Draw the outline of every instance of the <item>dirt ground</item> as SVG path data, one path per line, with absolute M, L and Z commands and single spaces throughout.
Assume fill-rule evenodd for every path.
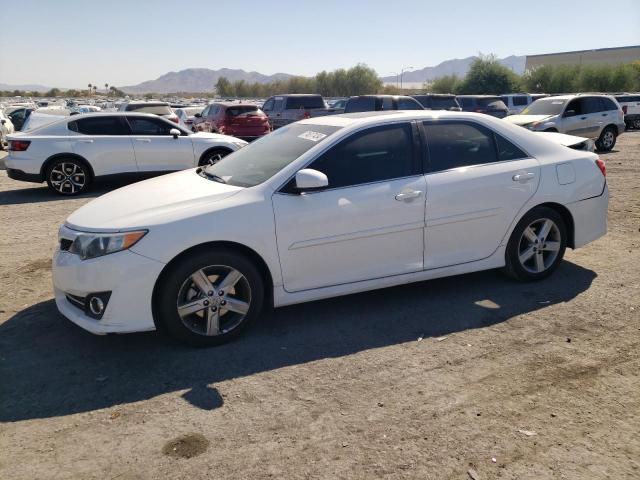
M 0 479 L 261 479 L 265 478 L 390 479 L 627 479 L 640 477 L 640 131 L 622 135 L 614 152 L 605 156 L 611 193 L 609 235 L 582 249 L 568 252 L 565 262 L 551 278 L 538 284 L 519 284 L 491 271 L 284 308 L 270 313 L 246 336 L 221 348 L 195 350 L 179 346 L 154 333 L 97 337 L 85 332 L 58 315 L 52 298 L 50 264 L 57 228 L 74 209 L 117 185 L 105 185 L 81 199 L 59 199 L 40 186 L 11 181 L 0 171 Z

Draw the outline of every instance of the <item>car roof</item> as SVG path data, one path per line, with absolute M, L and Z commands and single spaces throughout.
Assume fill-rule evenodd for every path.
M 222 101 L 220 102 L 214 102 L 210 105 L 218 105 L 226 107 L 249 106 L 254 107 L 258 108 L 258 107 L 255 103 L 245 102 L 230 102 Z

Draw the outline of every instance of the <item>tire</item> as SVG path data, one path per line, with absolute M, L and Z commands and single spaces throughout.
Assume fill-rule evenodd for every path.
M 635 118 L 631 123 L 632 127 L 637 130 L 640 130 L 640 118 Z
M 203 166 L 211 165 L 216 163 L 231 152 L 230 150 L 219 148 L 221 149 L 213 149 L 204 153 L 201 158 L 198 165 Z
M 553 132 L 557 133 L 558 131 L 557 129 L 553 128 L 547 128 L 547 129 L 543 131 L 546 132 Z
M 58 158 L 48 165 L 45 173 L 47 185 L 51 190 L 60 195 L 69 196 L 78 195 L 86 191 L 91 181 L 91 173 L 86 164 L 79 160 L 72 158 Z
M 256 266 L 244 256 L 232 250 L 221 249 L 217 250 L 197 252 L 182 259 L 161 277 L 155 297 L 156 301 L 154 311 L 160 332 L 166 333 L 179 341 L 192 346 L 207 347 L 224 344 L 239 336 L 256 320 L 262 310 L 264 299 L 264 282 Z
M 601 133 L 599 137 L 595 142 L 597 150 L 605 152 L 607 151 L 611 151 L 615 145 L 617 137 L 617 132 L 615 128 L 611 126 L 607 126 Z
M 541 280 L 549 276 L 557 267 L 562 260 L 566 249 L 567 241 L 567 229 L 564 221 L 559 213 L 549 207 L 536 207 L 524 215 L 513 231 L 509 240 L 505 254 L 505 273 L 518 281 L 534 281 Z M 542 244 L 542 250 L 537 246 Z

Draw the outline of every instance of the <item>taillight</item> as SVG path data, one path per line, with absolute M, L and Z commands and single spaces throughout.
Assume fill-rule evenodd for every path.
M 606 177 L 606 166 L 604 161 L 599 158 L 598 157 L 595 161 L 596 164 L 600 170 L 602 174 L 602 175 Z
M 303 115 L 303 119 L 309 119 L 310 117 L 310 113 L 309 111 L 305 111 Z
M 627 113 L 628 106 L 626 105 L 625 105 L 621 107 L 624 115 L 628 114 Z
M 28 148 L 31 142 L 29 141 L 15 140 L 11 140 L 9 143 L 9 150 L 12 151 L 26 151 Z

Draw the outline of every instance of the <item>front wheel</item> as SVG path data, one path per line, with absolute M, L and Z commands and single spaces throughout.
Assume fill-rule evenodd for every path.
M 228 249 L 216 251 L 197 253 L 180 261 L 161 279 L 156 296 L 157 301 L 155 310 L 161 331 L 165 331 L 175 338 L 190 345 L 203 347 L 223 344 L 240 335 L 257 317 L 262 309 L 264 294 L 264 283 L 260 274 L 254 264 L 244 256 Z
M 90 181 L 90 173 L 88 167 L 82 162 L 73 158 L 62 158 L 54 161 L 46 170 L 46 180 L 49 188 L 58 194 L 68 196 L 78 195 L 86 190 Z
M 596 146 L 599 151 L 608 151 L 612 150 L 615 145 L 617 136 L 614 127 L 606 127 L 601 133 L 599 137 L 596 141 Z
M 504 270 L 510 276 L 521 281 L 531 281 L 540 280 L 550 275 L 557 267 L 562 260 L 565 252 L 567 241 L 567 231 L 563 218 L 554 210 L 547 207 L 536 207 L 530 211 L 518 222 L 508 242 L 505 257 L 506 266 Z

